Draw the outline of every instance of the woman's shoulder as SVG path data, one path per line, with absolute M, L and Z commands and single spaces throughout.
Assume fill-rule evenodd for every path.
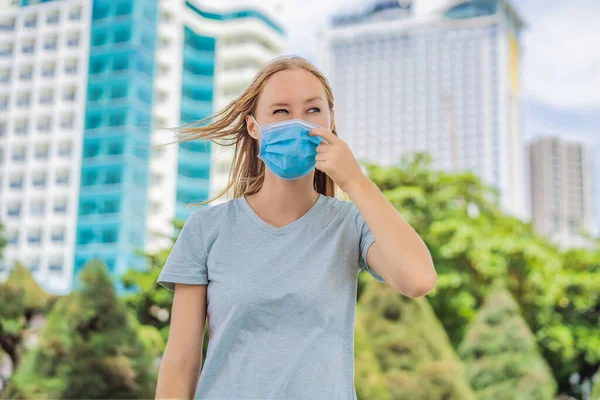
M 232 216 L 238 199 L 231 199 L 217 204 L 205 205 L 201 206 L 194 211 L 192 213 L 188 219 L 188 223 L 193 224 L 199 224 L 214 223 Z
M 350 199 L 342 197 L 342 198 L 337 197 L 323 196 L 325 199 L 325 205 L 324 209 L 338 216 L 350 217 L 354 217 L 358 210 L 355 205 Z

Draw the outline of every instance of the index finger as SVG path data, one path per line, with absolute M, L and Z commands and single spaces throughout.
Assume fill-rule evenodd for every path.
M 322 137 L 326 142 L 330 143 L 334 143 L 338 138 L 337 136 L 327 129 L 326 128 L 318 127 L 319 128 L 314 128 L 309 131 L 309 135 Z

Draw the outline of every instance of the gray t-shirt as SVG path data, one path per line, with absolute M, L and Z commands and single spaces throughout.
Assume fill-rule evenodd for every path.
M 380 281 L 384 280 L 366 264 L 366 253 L 374 238 L 354 203 L 320 195 L 316 203 L 299 219 L 281 228 L 274 227 L 259 218 L 243 196 L 219 205 L 197 209 L 187 220 L 157 281 L 172 291 L 175 283 L 207 284 L 207 310 L 210 337 L 206 357 L 196 390 L 196 399 L 224 400 L 271 399 L 349 400 L 356 399 L 354 383 L 354 330 L 358 274 L 361 267 Z

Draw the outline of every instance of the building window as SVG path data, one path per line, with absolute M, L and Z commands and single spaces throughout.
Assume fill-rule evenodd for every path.
M 13 231 L 8 234 L 8 236 L 7 243 L 14 246 L 18 244 L 19 234 L 19 232 L 17 231 Z
M 37 124 L 37 131 L 42 132 L 46 133 L 50 131 L 51 127 L 51 122 L 52 122 L 50 117 L 42 117 L 38 119 Z
M 69 182 L 69 172 L 67 171 L 61 171 L 57 173 L 56 177 L 56 181 L 57 185 L 67 185 Z
M 0 32 L 9 32 L 14 30 L 15 26 L 15 20 L 14 18 L 10 18 L 12 19 L 1 21 L 0 22 Z
M 42 66 L 42 71 L 41 73 L 43 78 L 51 78 L 55 76 L 55 64 L 53 61 Z
M 82 13 L 82 9 L 79 7 L 77 8 L 76 8 L 69 10 L 69 20 L 74 21 L 79 21 L 81 18 Z
M 13 218 L 20 217 L 21 213 L 21 204 L 19 203 L 15 203 L 10 205 L 9 204 L 7 211 L 8 216 Z
M 59 157 L 70 157 L 71 155 L 71 142 L 64 142 L 59 145 L 59 148 L 58 153 Z
M 2 68 L 4 69 L 0 69 L 0 83 L 8 83 L 10 80 L 11 70 L 8 68 Z
M 41 244 L 41 239 L 42 235 L 41 233 L 41 229 L 35 229 L 29 232 L 28 233 L 28 243 L 32 245 L 37 245 Z
M 27 135 L 29 127 L 29 124 L 27 119 L 20 119 L 15 122 L 15 134 L 22 136 Z
M 5 95 L 0 97 L 0 110 L 4 110 L 8 108 L 9 102 L 9 97 Z
M 43 200 L 32 201 L 30 208 L 30 215 L 35 216 L 43 216 L 45 212 L 45 204 Z
M 20 93 L 17 98 L 17 106 L 21 108 L 26 108 L 30 106 L 31 100 L 31 95 L 28 91 L 24 93 Z
M 25 27 L 28 28 L 35 28 L 37 24 L 37 19 L 36 15 L 34 15 L 26 17 L 24 24 Z
M 76 59 L 72 59 L 65 62 L 65 73 L 71 75 L 77 73 L 77 61 Z
M 63 243 L 65 238 L 65 235 L 64 228 L 54 228 L 52 231 L 51 237 L 51 241 L 55 243 Z
M 32 181 L 34 187 L 39 188 L 44 188 L 46 185 L 46 180 L 47 180 L 45 172 L 38 172 L 33 176 Z
M 74 102 L 76 99 L 76 88 L 72 86 L 70 87 L 68 87 L 64 88 L 63 99 L 65 101 L 70 102 Z
M 25 147 L 21 146 L 19 146 L 13 150 L 12 157 L 12 161 L 17 162 L 24 162 L 25 160 L 26 154 Z
M 40 94 L 40 103 L 45 105 L 49 105 L 52 104 L 53 98 L 53 91 L 50 89 L 43 89 Z
M 44 45 L 44 49 L 50 51 L 55 51 L 57 48 L 58 41 L 56 36 L 51 36 L 46 39 Z
M 0 137 L 6 136 L 5 135 L 7 130 L 5 122 L 0 122 Z
M 31 66 L 26 66 L 22 68 L 21 69 L 19 75 L 19 79 L 25 81 L 29 81 L 32 79 L 33 73 L 33 67 Z
M 34 53 L 35 45 L 35 41 L 33 40 L 25 40 L 22 46 L 22 53 L 25 54 L 32 54 Z
M 49 151 L 47 150 L 49 149 L 48 145 L 44 145 L 36 147 L 35 151 L 34 156 L 36 160 L 47 160 L 48 158 Z
M 8 57 L 12 56 L 13 50 L 13 46 L 9 44 L 10 45 L 4 45 L 1 47 L 0 48 L 0 57 Z
M 61 128 L 66 129 L 73 129 L 74 123 L 74 118 L 73 114 L 68 113 L 70 114 L 63 114 L 61 117 L 61 122 L 60 124 Z
M 70 35 L 67 40 L 67 46 L 71 48 L 74 48 L 79 46 L 80 39 L 80 35 L 77 33 Z
M 47 23 L 53 25 L 58 24 L 59 20 L 59 12 L 57 11 L 50 13 L 47 18 Z
M 64 199 L 59 199 L 54 201 L 54 210 L 53 208 L 54 213 L 59 214 L 66 214 L 67 210 L 67 201 Z
M 52 273 L 58 273 L 62 272 L 63 268 L 63 262 L 60 260 L 51 260 L 49 266 L 49 271 Z

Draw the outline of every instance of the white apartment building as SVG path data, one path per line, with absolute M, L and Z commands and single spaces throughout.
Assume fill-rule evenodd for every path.
M 124 290 L 118 278 L 130 268 L 143 268 L 145 260 L 135 254 L 139 250 L 158 250 L 171 242 L 162 235 L 173 235 L 172 218 L 186 218 L 194 209 L 185 207 L 191 202 L 206 200 L 227 178 L 231 156 L 219 157 L 220 150 L 203 142 L 176 144 L 155 149 L 149 148 L 173 139 L 172 132 L 162 129 L 209 116 L 240 94 L 260 67 L 283 51 L 283 28 L 273 15 L 256 8 L 215 9 L 213 2 L 196 0 L 136 0 L 128 3 L 103 0 L 4 1 L 0 13 L 0 216 L 8 242 L 0 269 L 0 281 L 5 280 L 16 261 L 24 264 L 47 292 L 66 295 L 77 285 L 79 273 L 92 258 L 103 260 L 114 278 L 119 292 Z
M 85 107 L 91 9 L 92 0 L 66 0 L 19 7 L 9 1 L 2 4 L 5 8 L 0 10 L 0 216 L 8 243 L 0 270 L 0 281 L 5 279 L 9 269 L 17 260 L 30 269 L 37 280 L 55 293 L 68 292 L 71 283 L 80 179 L 81 150 Z
M 153 113 L 156 130 L 153 134 L 153 145 L 174 141 L 173 132 L 161 127 L 176 127 L 182 125 L 182 110 L 188 105 L 197 110 L 204 110 L 196 118 L 207 116 L 220 110 L 243 92 L 260 68 L 283 52 L 284 34 L 277 17 L 260 8 L 216 8 L 212 1 L 160 1 L 160 17 L 156 60 L 158 72 L 155 84 L 155 99 Z M 221 147 L 211 143 L 211 150 L 202 155 L 181 149 L 177 143 L 153 149 L 153 157 L 151 162 L 152 176 L 149 200 L 147 250 L 151 251 L 169 246 L 173 231 L 172 220 L 178 216 L 182 218 L 196 208 L 186 208 L 185 202 L 177 199 L 179 185 L 189 185 L 190 190 L 206 189 L 196 200 L 207 200 L 226 187 L 234 148 Z M 193 75 L 186 65 L 186 31 L 189 35 L 196 35 L 207 41 L 206 48 L 198 52 L 189 50 L 190 57 L 199 57 L 206 65 L 213 64 L 212 76 Z M 206 156 L 205 165 L 200 160 L 197 168 L 210 172 L 202 179 L 181 175 L 183 170 L 181 161 L 183 157 L 199 159 Z M 181 95 L 192 86 L 212 91 L 212 100 L 196 101 Z M 213 204 L 225 201 L 226 197 Z M 212 37 L 214 45 L 209 42 Z
M 592 163 L 590 149 L 586 143 L 563 139 L 553 136 L 546 136 L 534 140 L 530 145 L 529 150 L 531 166 L 531 198 L 532 220 L 533 227 L 536 232 L 549 238 L 562 248 L 580 247 L 589 245 L 588 240 L 583 237 L 583 233 L 591 233 L 593 229 L 592 194 Z
M 477 0 L 450 0 L 436 10 L 426 6 L 427 0 L 401 1 L 378 0 L 362 11 L 334 17 L 324 39 L 321 58 L 324 70 L 331 81 L 336 98 L 336 120 L 340 136 L 346 140 L 359 159 L 385 165 L 396 164 L 405 153 L 426 152 L 432 156 L 435 168 L 451 171 L 471 170 L 480 176 L 484 182 L 499 189 L 503 209 L 522 218 L 525 212 L 523 165 L 523 145 L 520 132 L 519 37 L 523 23 L 508 0 L 481 1 Z

